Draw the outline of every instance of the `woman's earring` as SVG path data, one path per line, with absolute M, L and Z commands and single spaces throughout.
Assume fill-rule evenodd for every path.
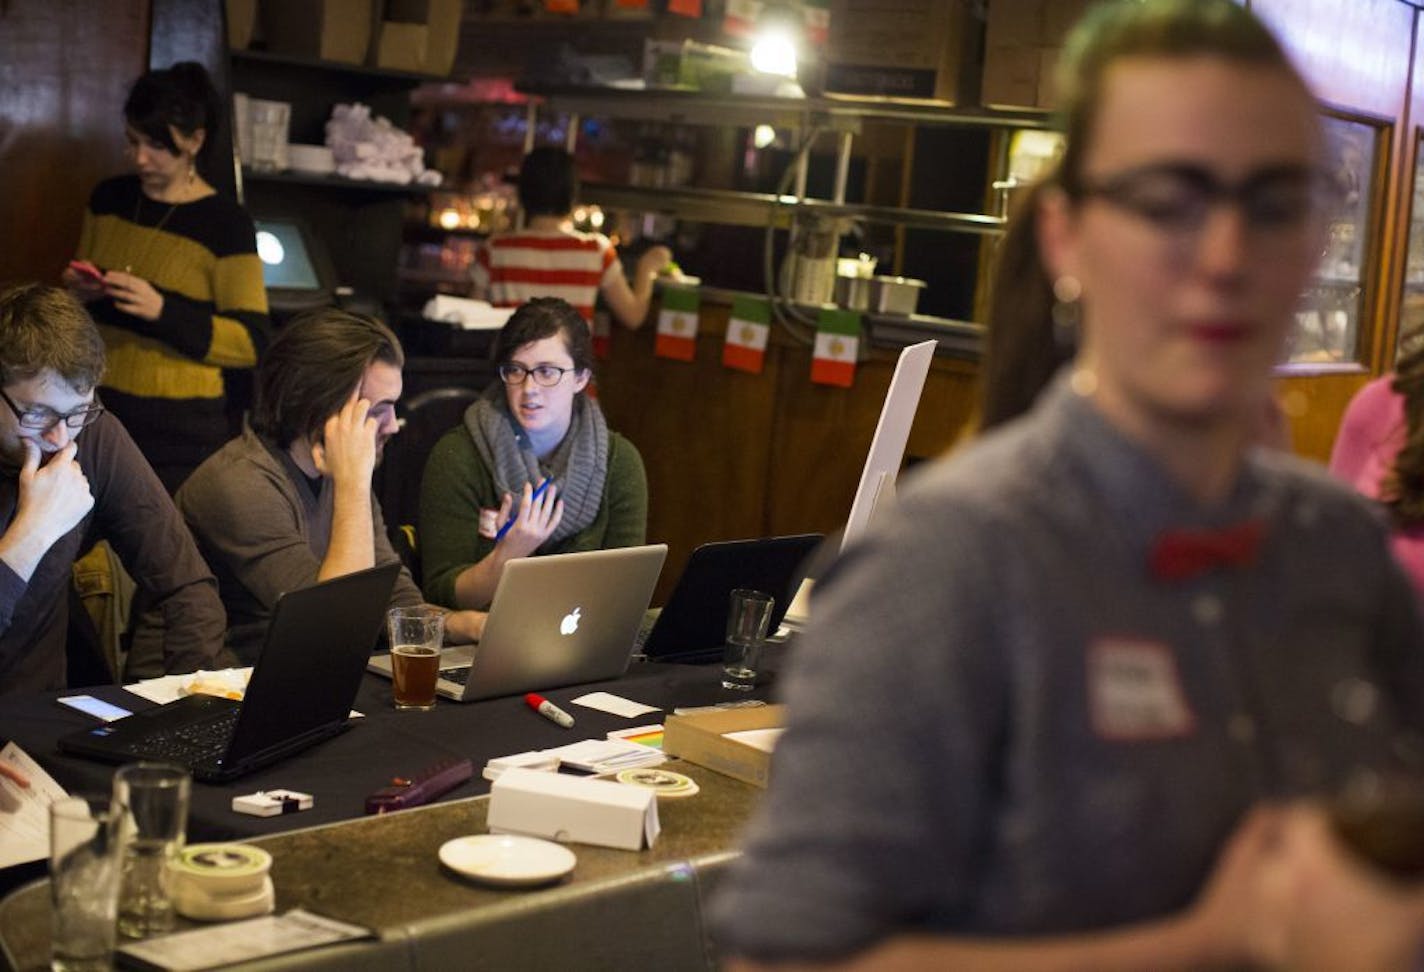
M 1052 288 L 1055 301 L 1051 313 L 1053 324 L 1055 343 L 1064 351 L 1076 350 L 1081 316 L 1081 307 L 1082 285 L 1078 279 L 1070 275 L 1063 275 L 1054 280 Z

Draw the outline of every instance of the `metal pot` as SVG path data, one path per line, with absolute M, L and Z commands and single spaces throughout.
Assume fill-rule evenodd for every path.
M 927 286 L 924 280 L 882 275 L 871 278 L 870 308 L 879 313 L 903 315 L 914 315 L 920 294 Z
M 858 310 L 867 310 L 870 305 L 870 295 L 872 278 L 866 277 L 841 275 L 836 278 L 834 299 L 837 304 L 844 308 Z

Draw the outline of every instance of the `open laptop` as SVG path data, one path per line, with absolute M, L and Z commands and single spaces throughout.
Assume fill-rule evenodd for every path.
M 724 645 L 730 591 L 737 588 L 749 588 L 769 593 L 776 599 L 768 631 L 775 631 L 787 610 L 791 596 L 804 574 L 806 560 L 823 538 L 819 533 L 702 544 L 693 551 L 677 584 L 643 643 L 644 655 L 664 661 L 695 662 L 719 658 Z
M 369 656 L 376 643 L 400 564 L 392 563 L 336 578 L 280 596 L 276 604 L 262 651 L 241 702 L 197 694 L 102 725 L 66 735 L 59 740 L 60 751 L 120 764 L 138 759 L 155 759 L 187 766 L 196 779 L 215 783 L 234 779 L 304 749 L 344 729 Z
M 668 549 L 665 544 L 522 558 L 504 564 L 479 645 L 449 648 L 443 652 L 436 692 L 456 701 L 472 701 L 620 677 L 629 665 L 642 619 L 649 603 Z M 367 668 L 388 678 L 392 676 L 389 654 L 372 657 Z

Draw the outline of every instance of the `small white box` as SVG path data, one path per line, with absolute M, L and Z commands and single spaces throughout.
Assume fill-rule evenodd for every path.
M 262 817 L 282 815 L 309 809 L 314 805 L 313 797 L 309 794 L 282 789 L 237 796 L 232 799 L 232 811 Z
M 633 850 L 653 847 L 660 831 L 655 791 L 601 780 L 516 768 L 506 769 L 492 785 L 487 820 L 491 833 L 512 833 Z

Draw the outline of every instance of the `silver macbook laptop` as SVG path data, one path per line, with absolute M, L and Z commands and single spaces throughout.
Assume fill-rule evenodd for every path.
M 666 544 L 523 558 L 505 564 L 479 645 L 450 647 L 443 652 L 437 692 L 456 701 L 473 701 L 619 677 L 628 668 L 644 613 L 648 607 L 667 552 Z M 371 658 L 368 669 L 391 678 L 390 656 L 379 655 Z

